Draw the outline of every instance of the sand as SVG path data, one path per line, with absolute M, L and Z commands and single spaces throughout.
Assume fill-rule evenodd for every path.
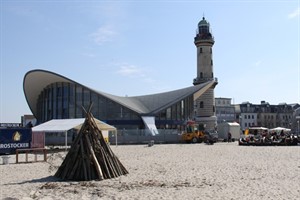
M 128 170 L 129 174 L 118 178 L 99 181 L 77 182 L 63 182 L 53 176 L 60 165 L 65 154 L 65 152 L 48 154 L 48 161 L 35 163 L 15 164 L 15 158 L 12 154 L 9 164 L 3 165 L 0 158 L 0 169 L 1 175 L 0 188 L 0 199 L 41 199 L 45 200 L 56 199 L 180 199 L 274 199 L 300 199 L 300 146 L 267 146 L 263 147 L 249 146 L 240 146 L 236 143 L 217 143 L 213 145 L 199 144 L 175 144 L 161 145 L 155 144 L 152 148 L 143 145 L 111 146 L 113 151 Z

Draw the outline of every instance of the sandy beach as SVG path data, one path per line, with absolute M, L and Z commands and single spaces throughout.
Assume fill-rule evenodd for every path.
M 45 200 L 56 199 L 250 199 L 300 199 L 300 146 L 240 146 L 236 143 L 217 143 L 213 145 L 199 144 L 173 144 L 155 145 L 151 147 L 141 145 L 111 146 L 113 151 L 128 170 L 130 174 L 118 178 L 99 181 L 77 182 L 65 182 L 58 179 L 53 176 L 63 160 L 66 152 L 54 153 L 49 153 L 47 162 L 26 163 L 16 164 L 14 155 L 10 155 L 10 164 L 3 165 L 0 158 L 0 169 L 1 175 L 0 188 L 0 199 L 41 199 Z

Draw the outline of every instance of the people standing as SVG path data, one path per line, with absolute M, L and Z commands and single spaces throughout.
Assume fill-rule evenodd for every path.
M 230 132 L 228 132 L 228 142 L 231 142 L 232 136 Z

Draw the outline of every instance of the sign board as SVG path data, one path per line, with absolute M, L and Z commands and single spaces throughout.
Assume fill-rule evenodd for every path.
M 13 154 L 17 151 L 15 150 L 18 149 L 30 148 L 31 144 L 30 145 L 32 138 L 32 133 L 31 128 L 0 128 L 0 154 Z

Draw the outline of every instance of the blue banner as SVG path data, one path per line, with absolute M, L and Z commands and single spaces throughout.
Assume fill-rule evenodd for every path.
M 32 133 L 32 132 L 31 128 L 0 128 L 0 154 L 14 154 L 16 151 L 16 149 L 20 149 L 29 148 L 31 147 Z

